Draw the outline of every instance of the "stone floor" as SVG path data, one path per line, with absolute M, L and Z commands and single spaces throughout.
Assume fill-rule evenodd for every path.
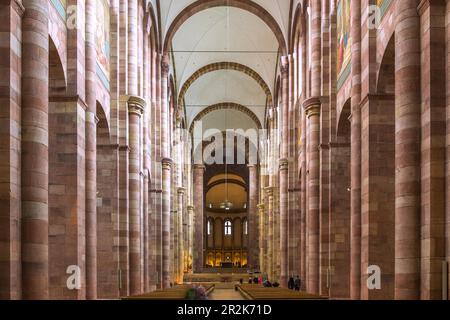
M 219 283 L 221 284 L 216 284 L 214 291 L 210 294 L 209 299 L 212 300 L 244 300 L 243 296 L 237 291 L 235 291 L 234 284 L 235 283 Z

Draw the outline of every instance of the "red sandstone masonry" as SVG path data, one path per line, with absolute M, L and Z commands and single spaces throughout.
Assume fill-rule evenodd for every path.
M 193 259 L 193 269 L 194 273 L 202 272 L 203 266 L 203 231 L 204 227 L 203 220 L 204 219 L 203 214 L 203 206 L 204 202 L 203 197 L 204 175 L 205 167 L 202 165 L 194 165 L 193 170 L 193 188 L 194 219 Z
M 22 157 L 21 161 L 22 189 L 22 299 L 47 299 L 49 294 L 48 281 L 48 270 L 49 266 L 48 253 L 48 173 L 49 159 L 48 142 L 49 138 L 48 129 L 48 100 L 49 70 L 48 5 L 47 0 L 29 0 L 24 2 L 25 12 L 22 22 L 22 123 Z
M 0 72 L 3 76 L 0 82 L 0 128 L 1 141 L 0 146 L 0 246 L 2 254 L 0 261 L 0 299 L 20 299 L 21 292 L 20 256 L 21 252 L 20 225 L 21 179 L 20 175 L 21 169 L 19 160 L 21 152 L 20 133 L 21 84 L 22 66 L 21 56 L 22 30 L 21 18 L 25 10 L 19 1 L 11 0 L 3 2 L 0 6 L 0 61 Z M 10 47 L 9 43 L 17 43 L 18 47 Z
M 395 59 L 396 64 L 395 81 L 396 136 L 395 141 L 396 184 L 395 191 L 396 195 L 395 230 L 395 298 L 400 299 L 420 299 L 420 243 L 418 235 L 420 231 L 420 146 L 421 136 L 420 131 L 421 127 L 420 118 L 421 108 L 420 67 L 421 63 L 420 56 L 420 21 L 417 9 L 419 0 L 397 0 L 395 4 L 396 16 Z
M 351 17 L 352 55 L 351 66 L 352 70 L 351 77 L 352 84 L 351 97 L 351 140 L 351 155 L 350 159 L 351 163 L 350 186 L 350 235 L 351 258 L 350 261 L 350 297 L 353 299 L 360 299 L 362 287 L 361 272 L 361 218 L 361 160 L 361 111 L 360 107 L 361 97 L 361 59 L 362 47 L 361 43 L 362 39 L 361 30 L 361 1 L 357 0 L 351 0 Z
M 445 54 L 445 3 L 422 1 L 419 6 L 419 13 L 421 17 L 421 56 L 422 128 L 421 165 L 421 207 L 422 213 L 421 226 L 421 298 L 426 300 L 433 299 L 442 299 L 442 263 L 445 259 L 445 137 L 446 133 Z
M 86 102 L 87 106 L 86 115 L 86 144 L 85 148 L 86 156 L 86 214 L 86 289 L 87 299 L 97 299 L 97 188 L 96 137 L 96 129 L 97 124 L 94 118 L 97 112 L 96 85 L 97 78 L 96 69 L 96 39 L 97 21 L 96 10 L 97 2 L 93 0 L 88 0 L 86 3 Z

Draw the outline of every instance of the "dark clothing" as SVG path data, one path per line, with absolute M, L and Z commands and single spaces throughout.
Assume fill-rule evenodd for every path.
M 288 283 L 288 289 L 293 290 L 294 290 L 294 284 L 295 286 L 294 279 L 295 278 L 290 277 Z
M 296 291 L 300 291 L 301 285 L 301 281 L 299 277 L 297 277 L 294 282 L 294 287 Z

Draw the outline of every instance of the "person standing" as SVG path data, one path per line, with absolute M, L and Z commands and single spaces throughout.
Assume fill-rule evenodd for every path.
M 295 291 L 300 291 L 301 285 L 301 281 L 299 277 L 300 276 L 297 276 L 294 282 L 294 285 Z

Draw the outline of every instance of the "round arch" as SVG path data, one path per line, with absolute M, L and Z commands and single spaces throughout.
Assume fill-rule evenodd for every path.
M 253 120 L 256 125 L 258 129 L 262 129 L 261 124 L 257 116 L 250 110 L 244 106 L 236 103 L 227 102 L 221 103 L 210 106 L 206 108 L 196 115 L 197 116 L 193 119 L 188 132 L 192 133 L 195 125 L 195 122 L 199 121 L 207 115 L 214 111 L 221 110 L 235 110 L 243 113 L 248 116 Z
M 265 93 L 268 98 L 268 104 L 270 105 L 272 101 L 272 95 L 271 91 L 269 87 L 262 77 L 255 71 L 249 67 L 238 63 L 232 62 L 219 62 L 207 65 L 201 68 L 191 75 L 185 82 L 181 88 L 179 95 L 178 101 L 183 101 L 185 95 L 193 83 L 201 77 L 206 74 L 212 72 L 223 70 L 232 70 L 244 73 L 254 79 L 258 83 Z
M 305 15 L 301 3 L 299 3 L 296 8 L 295 10 L 293 22 L 292 26 L 290 29 L 289 42 L 290 40 L 289 47 L 289 51 L 293 53 L 298 44 L 298 39 L 300 36 L 304 36 L 305 24 Z
M 160 52 L 160 41 L 157 41 L 160 39 L 159 32 L 159 28 L 156 17 L 155 12 L 156 12 L 152 5 L 151 1 L 149 1 L 146 8 L 146 15 L 148 15 L 147 19 L 150 24 L 151 22 L 151 27 L 150 32 L 151 40 L 153 47 L 156 52 Z
M 165 37 L 163 49 L 164 54 L 169 51 L 171 42 L 175 34 L 185 21 L 197 13 L 207 9 L 222 6 L 229 7 L 233 7 L 247 11 L 255 15 L 265 22 L 273 32 L 279 43 L 279 46 L 282 54 L 287 53 L 287 48 L 283 33 L 280 27 L 276 21 L 268 11 L 258 4 L 249 0 L 205 0 L 203 1 L 197 1 L 184 8 L 182 12 L 174 19 L 169 28 Z

